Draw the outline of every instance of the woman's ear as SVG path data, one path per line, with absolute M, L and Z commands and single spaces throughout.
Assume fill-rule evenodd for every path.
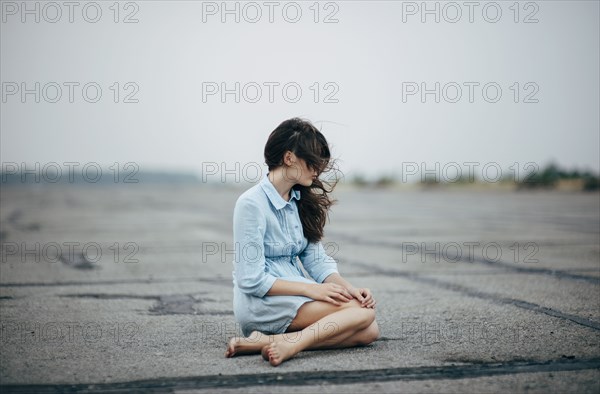
M 284 162 L 287 166 L 291 166 L 294 162 L 295 156 L 293 152 L 291 151 L 286 151 L 285 155 L 284 156 Z

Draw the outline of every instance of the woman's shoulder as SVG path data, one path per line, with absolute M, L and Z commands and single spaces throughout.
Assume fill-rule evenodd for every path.
M 238 197 L 235 204 L 236 208 L 247 206 L 264 207 L 265 202 L 268 202 L 265 194 L 260 185 L 261 184 L 256 184 L 245 191 Z

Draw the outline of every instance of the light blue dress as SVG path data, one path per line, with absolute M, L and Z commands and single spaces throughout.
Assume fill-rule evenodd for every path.
M 300 191 L 291 189 L 290 201 L 285 201 L 279 194 L 269 179 L 266 173 L 260 182 L 244 192 L 236 201 L 233 217 L 233 233 L 235 253 L 233 264 L 233 296 L 234 314 L 244 336 L 248 336 L 254 329 L 267 334 L 277 334 L 284 333 L 296 315 L 301 305 L 314 300 L 304 296 L 296 296 L 266 295 L 277 278 L 307 283 L 322 283 L 331 273 L 338 273 L 336 260 L 326 254 L 321 242 L 309 242 L 304 236 L 296 202 L 301 198 Z M 303 275 L 298 257 L 306 271 L 312 278 L 308 278 Z

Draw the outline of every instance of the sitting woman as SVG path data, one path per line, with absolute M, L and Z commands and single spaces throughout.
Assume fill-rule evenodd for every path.
M 259 183 L 247 190 L 237 199 L 233 215 L 233 233 L 235 253 L 233 274 L 234 294 L 234 314 L 244 336 L 231 338 L 227 346 L 226 357 L 244 354 L 261 353 L 263 358 L 276 366 L 303 350 L 351 347 L 368 344 L 379 338 L 379 330 L 375 318 L 375 301 L 369 289 L 354 287 L 339 274 L 336 262 L 326 254 L 321 242 L 329 208 L 336 201 L 327 196 L 334 188 L 318 177 L 332 168 L 329 146 L 323 134 L 307 121 L 294 118 L 283 122 L 270 134 L 264 150 L 265 160 L 269 170 Z M 298 257 L 306 271 L 312 278 L 305 277 L 298 262 Z

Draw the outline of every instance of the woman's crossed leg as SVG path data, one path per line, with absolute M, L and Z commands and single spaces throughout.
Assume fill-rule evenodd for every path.
M 255 330 L 246 338 L 235 337 L 230 340 L 225 354 L 227 358 L 240 354 L 251 354 L 261 352 L 264 359 L 269 361 L 273 366 L 277 365 L 303 350 L 338 348 L 366 345 L 376 340 L 379 336 L 379 329 L 375 319 L 375 310 L 370 308 L 363 308 L 357 300 L 353 299 L 339 306 L 323 301 L 313 301 L 303 304 L 299 309 L 296 316 L 284 334 L 268 335 Z

